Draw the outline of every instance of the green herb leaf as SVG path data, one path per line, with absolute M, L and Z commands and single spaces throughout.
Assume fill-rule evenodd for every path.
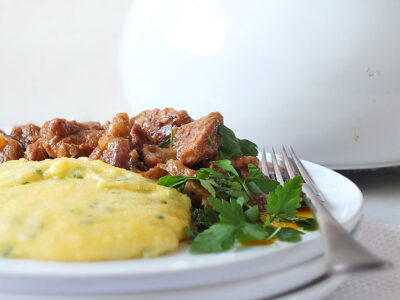
M 227 159 L 222 159 L 224 160 L 212 161 L 211 160 L 210 164 L 215 165 L 228 172 L 231 174 L 232 174 L 237 177 L 239 177 L 239 175 L 235 168 L 231 165 L 231 161 Z
M 240 228 L 237 232 L 236 234 L 236 238 L 239 242 L 252 241 L 257 240 L 261 240 L 265 239 L 267 235 L 265 231 L 261 225 L 257 224 L 243 223 Z
M 237 227 L 231 224 L 218 223 L 213 225 L 208 229 L 197 235 L 192 244 L 190 248 L 190 252 L 195 254 L 206 253 L 219 252 L 226 251 L 232 248 L 234 244 L 235 240 L 235 236 L 237 231 Z
M 266 211 L 275 215 L 284 214 L 291 216 L 293 216 L 297 213 L 297 209 L 301 206 L 300 202 L 301 202 L 300 192 L 301 192 L 303 180 L 301 176 L 297 176 L 285 183 L 283 187 L 279 185 L 276 188 L 274 192 L 269 193 L 267 204 L 265 205 Z
M 245 181 L 248 182 L 248 185 L 252 192 L 256 193 L 260 193 L 260 189 L 263 193 L 267 194 L 274 191 L 279 184 L 277 181 L 266 178 L 259 169 L 259 168 L 252 164 L 248 165 L 249 174 Z
M 200 179 L 200 184 L 210 193 L 212 197 L 215 197 L 216 196 L 216 192 L 212 184 L 210 183 L 214 181 L 212 180 L 208 180 Z
M 311 218 L 305 218 L 305 220 L 300 220 L 296 222 L 296 225 L 304 229 L 305 230 L 309 231 L 313 231 L 318 230 L 318 224 L 316 220 L 317 219 Z
M 243 140 L 239 140 L 239 143 L 242 153 L 247 156 L 257 156 L 258 154 L 257 145 L 254 143 L 246 139 L 241 139 Z
M 196 235 L 192 229 L 187 226 L 185 226 L 184 229 L 187 236 L 186 240 L 190 243 L 191 242 L 193 241 L 196 236 Z
M 210 168 L 201 168 L 197 171 L 196 176 L 196 178 L 199 179 L 206 179 L 210 178 L 217 179 L 224 179 L 225 177 L 224 173 L 223 175 L 222 173 Z
M 281 229 L 277 234 L 276 236 L 279 240 L 287 242 L 299 242 L 301 239 L 301 235 L 304 233 L 300 231 L 289 227 L 280 227 Z
M 252 223 L 256 223 L 256 222 L 259 218 L 260 214 L 259 209 L 257 205 L 251 207 L 244 212 L 246 221 Z
M 228 223 L 236 225 L 240 225 L 241 222 L 245 221 L 245 218 L 243 210 L 241 205 L 235 199 L 231 199 L 229 202 L 224 200 L 222 200 L 215 198 L 210 197 L 208 200 L 215 210 L 220 213 L 219 216 L 221 223 Z
M 219 217 L 217 212 L 212 209 L 208 206 L 205 206 L 203 209 L 197 208 L 193 211 L 192 216 L 196 224 L 201 225 L 207 227 L 211 227 L 211 226 L 219 221 Z
M 189 180 L 193 179 L 193 177 L 186 177 L 179 175 L 173 175 L 175 176 L 169 175 L 167 175 L 162 177 L 158 180 L 158 184 L 161 185 L 168 187 L 180 187 L 186 183 Z
M 243 140 L 237 139 L 233 131 L 224 125 L 220 125 L 218 129 L 218 133 L 221 137 L 219 141 L 219 156 L 223 159 L 230 159 L 234 157 L 238 156 L 242 154 L 246 155 L 257 156 L 258 154 L 257 146 L 253 143 L 247 140 Z

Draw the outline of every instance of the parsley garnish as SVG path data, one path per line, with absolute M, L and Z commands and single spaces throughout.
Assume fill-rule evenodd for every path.
M 237 139 L 233 131 L 224 125 L 220 125 L 218 128 L 218 133 L 221 137 L 219 141 L 219 156 L 223 159 L 230 159 L 237 156 L 244 154 L 250 156 L 257 156 L 258 154 L 257 145 L 250 141 L 245 139 Z
M 293 178 L 282 186 L 278 182 L 264 177 L 261 171 L 253 164 L 248 165 L 249 174 L 245 179 L 241 178 L 229 159 L 209 162 L 212 165 L 217 166 L 220 170 L 209 168 L 202 168 L 198 170 L 195 177 L 174 176 L 168 175 L 159 179 L 159 184 L 182 190 L 187 181 L 192 180 L 201 184 L 211 195 L 208 199 L 209 205 L 202 208 L 197 208 L 193 212 L 194 227 L 185 229 L 189 240 L 193 242 L 190 249 L 191 253 L 206 253 L 226 251 L 232 248 L 236 242 L 242 242 L 260 240 L 276 239 L 287 242 L 297 242 L 301 240 L 302 231 L 287 227 L 277 227 L 276 222 L 290 222 L 305 230 L 316 230 L 316 220 L 295 216 L 302 200 L 301 190 L 303 181 L 300 176 Z M 265 206 L 265 212 L 260 212 L 257 205 L 252 206 L 248 204 L 255 194 L 268 194 L 268 200 Z
M 277 185 L 274 191 L 269 193 L 269 200 L 266 205 L 265 222 L 260 217 L 260 213 L 257 206 L 252 206 L 245 211 L 243 209 L 244 199 L 240 197 L 229 201 L 219 199 L 211 197 L 208 199 L 210 204 L 217 213 L 218 211 L 219 222 L 214 223 L 206 230 L 197 235 L 194 239 L 190 249 L 191 253 L 208 253 L 225 251 L 231 249 L 236 241 L 241 242 L 276 238 L 282 241 L 291 242 L 297 242 L 301 240 L 302 232 L 293 228 L 283 227 L 274 228 L 270 223 L 278 216 L 294 216 L 296 213 L 302 199 L 300 196 L 302 181 L 302 177 L 295 177 L 289 181 L 283 186 Z M 254 178 L 249 176 L 246 181 Z

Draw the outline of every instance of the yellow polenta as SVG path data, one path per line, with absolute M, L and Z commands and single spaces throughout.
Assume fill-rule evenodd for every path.
M 83 158 L 77 159 L 62 158 L 37 162 L 32 162 L 23 159 L 0 164 L 0 256 L 60 261 L 90 261 L 124 259 L 138 257 L 153 257 L 177 249 L 180 240 L 184 238 L 184 227 L 190 224 L 190 199 L 177 191 L 158 185 L 153 181 L 126 170 L 114 167 L 102 162 Z

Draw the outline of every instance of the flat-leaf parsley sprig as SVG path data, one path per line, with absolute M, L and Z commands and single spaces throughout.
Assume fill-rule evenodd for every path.
M 159 179 L 159 184 L 182 190 L 187 181 L 192 180 L 201 184 L 210 194 L 208 201 L 209 205 L 201 209 L 195 209 L 193 213 L 194 228 L 185 228 L 192 241 L 190 252 L 195 253 L 207 253 L 227 251 L 233 247 L 236 242 L 244 242 L 271 239 L 275 238 L 287 242 L 297 242 L 301 240 L 302 231 L 292 228 L 275 226 L 280 221 L 293 223 L 307 230 L 316 230 L 316 224 L 310 219 L 296 216 L 297 210 L 301 205 L 301 191 L 303 179 L 298 175 L 281 186 L 278 182 L 264 177 L 260 170 L 252 164 L 248 165 L 249 174 L 243 180 L 228 159 L 211 162 L 211 165 L 218 166 L 222 171 L 218 171 L 212 168 L 200 168 L 194 177 L 174 176 L 168 175 Z M 254 194 L 268 194 L 268 200 L 264 211 L 260 212 L 257 205 L 252 206 L 247 204 Z

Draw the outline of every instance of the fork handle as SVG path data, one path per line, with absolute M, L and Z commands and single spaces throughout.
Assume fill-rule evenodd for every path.
M 311 187 L 307 183 L 303 183 L 303 191 L 310 201 L 310 205 L 316 219 L 317 220 L 323 241 L 324 253 L 329 272 L 334 273 L 355 273 L 370 270 L 376 270 L 390 267 L 391 263 L 385 261 L 373 254 L 356 241 L 336 220 L 321 202 L 321 196 L 315 193 Z

